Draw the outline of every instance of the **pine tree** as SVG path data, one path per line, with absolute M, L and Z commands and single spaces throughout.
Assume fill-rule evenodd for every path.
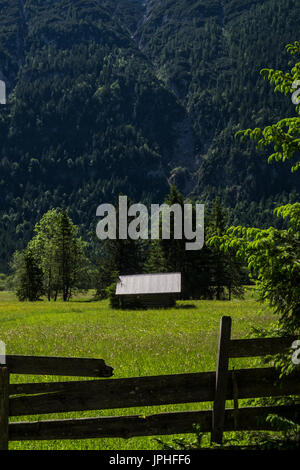
M 228 300 L 231 300 L 232 294 L 242 297 L 243 293 L 242 280 L 244 276 L 243 269 L 240 262 L 236 258 L 232 249 L 224 253 L 211 247 L 210 250 L 210 261 L 211 281 L 214 292 L 214 297 L 218 300 L 222 300 L 226 298 L 226 290 L 227 288 Z M 221 204 L 218 198 L 216 199 L 213 205 L 208 229 L 209 237 L 222 237 L 226 232 L 228 215 L 226 209 Z
M 144 271 L 147 273 L 164 273 L 168 272 L 165 259 L 163 250 L 161 245 L 160 240 L 155 240 L 150 244 L 148 256 L 145 263 L 144 267 Z
M 139 274 L 142 270 L 143 262 L 142 257 L 143 245 L 140 240 L 133 240 L 128 237 L 125 239 L 119 239 L 119 197 L 115 204 L 116 212 L 116 229 L 117 239 L 107 239 L 100 242 L 102 246 L 102 254 L 100 262 L 96 296 L 99 298 L 107 298 L 107 288 L 117 282 L 119 275 Z M 128 210 L 132 203 L 128 197 L 127 200 L 127 208 Z M 129 224 L 131 220 L 129 216 L 128 220 Z
M 199 298 L 206 290 L 203 279 L 205 279 L 206 272 L 201 271 L 201 263 L 203 256 L 203 250 L 196 251 L 190 251 L 186 250 L 186 243 L 189 241 L 185 238 L 184 223 L 184 206 L 185 202 L 184 198 L 175 185 L 172 185 L 168 196 L 164 202 L 171 207 L 177 204 L 180 206 L 182 215 L 182 235 L 181 239 L 174 239 L 174 213 L 171 212 L 170 223 L 170 228 L 169 239 L 162 238 L 162 219 L 160 219 L 160 239 L 152 242 L 150 246 L 149 253 L 145 267 L 145 272 L 180 272 L 182 280 L 182 299 Z
M 81 261 L 83 261 L 82 242 L 76 237 L 77 233 L 77 229 L 69 217 L 65 208 L 63 208 L 60 213 L 58 225 L 53 242 L 56 244 L 55 255 L 53 262 L 56 264 L 58 273 L 57 287 L 62 293 L 63 300 L 66 301 L 70 299 L 72 292 L 72 288 L 76 285 L 76 281 L 78 281 L 78 269 L 81 265 Z
M 38 264 L 38 262 L 32 250 L 28 248 L 22 253 L 15 253 L 14 258 L 13 265 L 15 268 L 15 277 L 16 295 L 20 301 L 35 301 L 39 300 L 44 293 L 43 282 L 43 274 Z

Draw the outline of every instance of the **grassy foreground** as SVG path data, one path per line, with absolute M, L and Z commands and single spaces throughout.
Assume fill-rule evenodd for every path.
M 260 311 L 261 307 L 256 301 L 254 291 L 248 290 L 244 300 L 222 301 L 201 301 L 179 302 L 175 308 L 165 310 L 127 311 L 111 310 L 106 301 L 94 302 L 91 297 L 78 297 L 68 303 L 53 302 L 19 303 L 12 293 L 0 292 L 0 339 L 5 342 L 8 354 L 48 355 L 55 356 L 93 357 L 102 358 L 114 368 L 114 378 L 207 371 L 215 370 L 217 345 L 220 319 L 223 315 L 230 315 L 232 319 L 232 338 L 244 338 L 254 326 L 268 326 L 275 318 L 269 310 Z M 121 450 L 158 449 L 160 445 L 152 438 L 139 438 L 130 439 L 102 439 L 67 441 L 10 442 L 10 449 L 116 449 Z M 114 415 L 149 414 L 168 411 L 180 411 L 196 409 L 211 409 L 211 403 L 175 405 L 123 410 L 111 410 L 77 413 L 44 415 L 40 417 L 22 417 L 14 420 L 29 420 Z M 11 375 L 11 382 L 26 382 L 60 380 L 70 380 L 66 378 Z M 235 360 L 230 361 L 235 368 L 250 365 L 250 360 Z M 172 436 L 162 438 L 166 441 L 172 440 Z

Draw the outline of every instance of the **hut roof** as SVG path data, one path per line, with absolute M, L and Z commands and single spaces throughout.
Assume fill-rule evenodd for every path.
M 158 274 L 153 274 L 131 275 L 119 276 L 119 280 L 116 289 L 116 295 L 125 295 L 158 294 L 174 294 L 181 293 L 181 273 L 162 273 Z

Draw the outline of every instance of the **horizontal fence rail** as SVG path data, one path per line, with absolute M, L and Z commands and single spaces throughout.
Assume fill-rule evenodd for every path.
M 292 343 L 298 338 L 295 336 L 287 336 L 289 337 L 284 337 L 243 339 L 238 339 L 230 340 L 229 345 L 229 358 L 255 357 L 270 355 L 274 355 L 282 353 L 287 352 L 291 349 Z
M 112 409 L 186 403 L 209 402 L 214 400 L 215 394 L 215 372 L 202 372 L 204 373 L 185 374 L 119 379 L 113 379 L 94 381 L 89 381 L 10 385 L 8 393 L 28 393 L 28 395 L 16 396 L 10 396 L 9 401 L 10 416 L 18 416 L 103 409 Z M 300 392 L 300 372 L 286 377 L 279 382 L 279 372 L 273 368 L 263 368 L 259 369 L 241 369 L 229 373 L 226 400 L 235 398 L 234 383 L 238 388 L 238 399 L 250 398 L 283 396 Z
M 59 357 L 33 356 L 11 355 L 6 355 L 6 365 L 10 373 L 14 374 L 53 375 L 61 376 L 94 377 L 111 377 L 113 374 L 113 368 L 105 364 L 104 360 L 100 359 Z
M 86 418 L 16 423 L 9 424 L 9 441 L 36 440 L 73 439 L 112 438 L 129 438 L 143 436 L 182 434 L 193 432 L 195 424 L 200 426 L 201 432 L 212 432 L 212 410 L 202 411 L 173 412 L 142 416 L 125 416 L 93 418 Z M 244 431 L 275 430 L 265 419 L 269 414 L 275 414 L 289 419 L 297 417 L 296 421 L 300 424 L 300 407 L 276 406 L 278 407 L 252 407 L 239 409 L 237 414 L 235 409 L 225 409 L 224 431 Z
M 70 382 L 53 384 L 46 384 L 50 389 L 50 393 L 42 393 L 41 395 L 29 396 L 10 397 L 10 416 L 18 416 L 32 414 L 44 414 L 57 412 L 80 411 L 103 409 L 125 408 L 147 406 L 207 401 L 213 400 L 214 390 L 214 379 L 215 375 L 212 371 L 203 373 L 168 375 L 118 379 L 110 379 L 103 381 Z M 33 388 L 27 388 L 31 394 L 36 389 L 32 383 Z M 44 384 L 38 384 L 40 392 Z

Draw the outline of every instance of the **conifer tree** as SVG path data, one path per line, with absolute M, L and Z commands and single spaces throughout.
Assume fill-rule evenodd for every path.
M 26 248 L 22 253 L 18 252 L 15 253 L 13 264 L 16 268 L 15 277 L 16 294 L 18 299 L 21 301 L 35 301 L 39 300 L 44 293 L 43 280 L 43 273 L 33 252 L 30 248 Z
M 182 218 L 182 235 L 181 239 L 174 239 L 174 212 L 170 212 L 170 231 L 168 240 L 163 238 L 162 227 L 162 219 L 160 219 L 160 239 L 153 241 L 150 246 L 149 253 L 145 267 L 145 272 L 180 272 L 182 280 L 182 299 L 199 298 L 206 290 L 205 281 L 206 283 L 205 272 L 201 268 L 201 263 L 203 256 L 203 250 L 196 251 L 190 251 L 186 250 L 186 244 L 189 240 L 185 239 L 184 222 L 184 205 L 186 201 L 175 185 L 171 185 L 169 194 L 164 202 L 171 207 L 177 204 L 181 208 Z M 204 257 L 207 250 L 204 249 Z
M 99 267 L 99 271 L 96 296 L 99 298 L 107 298 L 107 288 L 111 285 L 116 283 L 119 275 L 137 274 L 141 273 L 143 264 L 142 259 L 142 244 L 140 240 L 133 240 L 128 237 L 125 239 L 120 239 L 119 234 L 119 197 L 123 195 L 120 194 L 115 204 L 116 212 L 116 239 L 107 239 L 101 242 L 102 254 Z M 132 204 L 131 198 L 127 198 L 127 210 Z M 132 218 L 128 216 L 128 222 L 129 224 Z
M 243 296 L 242 278 L 243 280 L 243 269 L 241 263 L 236 258 L 233 250 L 229 250 L 226 254 L 210 246 L 210 277 L 214 292 L 214 296 L 218 301 L 226 298 L 226 288 L 228 295 L 228 300 L 231 300 L 232 294 L 239 296 Z M 214 201 L 208 227 L 208 231 L 209 237 L 222 237 L 226 232 L 228 215 L 225 208 L 220 203 L 219 198 Z

